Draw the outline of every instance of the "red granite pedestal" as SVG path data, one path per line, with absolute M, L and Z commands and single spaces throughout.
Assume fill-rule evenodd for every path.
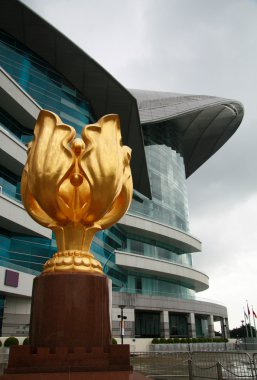
M 10 350 L 8 365 L 4 375 L 0 377 L 1 380 L 37 380 L 41 379 L 48 380 L 80 380 L 84 379 L 105 380 L 143 380 L 145 377 L 132 371 L 130 364 L 129 345 L 111 345 L 111 339 L 108 280 L 105 276 L 80 273 L 66 273 L 62 274 L 45 274 L 35 278 L 33 286 L 32 303 L 30 327 L 30 346 L 13 346 Z

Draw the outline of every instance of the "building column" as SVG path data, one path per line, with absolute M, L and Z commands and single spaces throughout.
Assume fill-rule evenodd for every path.
M 188 330 L 188 334 L 190 338 L 195 338 L 196 336 L 195 318 L 195 314 L 194 313 L 190 313 L 187 318 Z
M 209 315 L 208 318 L 208 332 L 209 338 L 213 338 L 215 337 L 214 324 L 214 320 L 213 315 Z
M 161 336 L 165 338 L 169 338 L 170 337 L 169 320 L 169 312 L 165 310 L 161 312 L 160 320 L 161 324 Z
M 222 336 L 223 338 L 228 339 L 229 337 L 229 330 L 228 319 L 226 318 L 221 318 L 221 324 Z

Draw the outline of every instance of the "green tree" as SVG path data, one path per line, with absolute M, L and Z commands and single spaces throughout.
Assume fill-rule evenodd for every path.
M 235 328 L 231 330 L 230 331 L 230 337 L 233 338 L 243 338 L 247 336 L 246 331 L 246 327 L 247 329 L 249 338 L 251 335 L 251 328 L 252 330 L 252 336 L 255 337 L 256 337 L 256 331 L 252 325 L 250 328 L 250 324 L 245 325 L 247 326 L 243 325 L 238 328 Z

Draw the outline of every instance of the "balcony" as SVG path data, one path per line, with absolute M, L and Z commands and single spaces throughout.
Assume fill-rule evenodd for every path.
M 115 254 L 115 263 L 120 266 L 129 271 L 133 272 L 150 274 L 151 275 L 160 278 L 172 280 L 184 285 L 198 292 L 208 289 L 209 285 L 209 279 L 207 275 L 191 267 L 154 258 L 143 256 L 136 254 L 126 252 L 116 251 Z
M 33 220 L 25 210 L 21 202 L 5 192 L 5 189 L 2 185 L 0 188 L 0 211 L 1 209 L 0 218 L 0 226 L 6 230 L 8 230 L 14 233 L 30 235 L 34 236 L 45 237 L 51 239 L 52 234 L 51 230 L 41 226 Z

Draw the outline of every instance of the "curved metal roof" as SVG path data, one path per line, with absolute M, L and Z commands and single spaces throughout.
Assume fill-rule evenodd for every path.
M 182 137 L 182 147 L 185 165 L 186 175 L 188 177 L 195 171 L 217 151 L 222 147 L 238 128 L 242 120 L 244 112 L 242 104 L 238 101 L 210 96 L 198 95 L 191 95 L 163 92 L 136 90 L 131 90 L 131 93 L 136 97 L 138 104 L 141 124 L 152 124 L 153 126 L 161 122 L 165 122 L 169 124 L 171 128 L 178 128 Z
M 151 197 L 151 193 L 144 150 L 143 140 L 138 111 L 137 102 L 130 92 L 126 89 L 102 67 L 82 50 L 65 36 L 18 0 L 1 0 L 0 24 L 2 29 L 14 37 L 40 56 L 56 69 L 60 73 L 89 100 L 96 118 L 97 119 L 106 114 L 113 113 L 118 113 L 121 119 L 121 124 L 123 143 L 131 147 L 133 152 L 132 156 L 131 165 L 134 185 L 135 189 L 148 197 Z

